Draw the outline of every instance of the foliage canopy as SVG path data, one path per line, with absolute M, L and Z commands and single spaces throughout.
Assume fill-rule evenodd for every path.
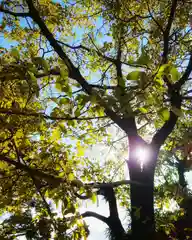
M 184 173 L 192 167 L 191 148 L 192 133 L 191 76 L 192 67 L 191 42 L 191 17 L 190 13 L 191 1 L 183 0 L 148 0 L 144 1 L 106 0 L 59 1 L 43 0 L 3 0 L 0 6 L 0 27 L 2 42 L 0 49 L 0 170 L 1 177 L 0 198 L 1 214 L 10 213 L 10 217 L 1 224 L 0 235 L 6 239 L 12 239 L 17 236 L 25 235 L 27 239 L 80 239 L 87 236 L 89 232 L 83 218 L 94 217 L 108 224 L 113 240 L 142 238 L 148 240 L 155 239 L 155 232 L 163 226 L 162 221 L 170 221 L 170 229 L 166 226 L 164 230 L 166 234 L 176 234 L 176 238 L 181 239 L 183 233 L 178 222 L 171 213 L 164 213 L 164 207 L 170 208 L 170 200 L 175 200 L 179 205 L 182 198 L 187 199 L 190 194 L 186 186 Z M 113 150 L 116 158 L 99 162 L 87 153 L 91 146 L 98 144 L 114 147 L 117 142 L 119 148 L 128 148 L 129 158 L 128 164 L 130 181 L 124 181 L 122 171 L 123 156 L 118 149 Z M 109 204 L 109 217 L 105 217 L 92 212 L 79 213 L 80 199 L 91 199 L 95 203 L 97 194 L 103 195 Z M 131 201 L 131 233 L 124 230 L 118 215 L 116 197 L 127 210 Z M 150 154 L 142 167 L 135 154 L 141 148 L 149 150 Z M 121 144 L 120 139 L 114 140 L 114 134 L 110 134 L 112 126 L 121 130 L 121 139 L 128 138 L 128 147 Z M 184 214 L 178 207 L 178 219 Z M 157 183 L 154 188 L 154 178 L 155 170 Z M 189 229 L 188 223 L 185 217 L 185 228 Z M 120 182 L 113 182 L 112 175 Z M 177 230 L 173 230 L 174 222 Z

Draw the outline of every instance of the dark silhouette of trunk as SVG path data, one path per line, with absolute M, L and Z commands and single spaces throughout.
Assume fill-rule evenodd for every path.
M 132 218 L 131 229 L 132 236 L 131 240 L 135 240 L 139 239 L 146 240 L 153 240 L 155 236 L 155 230 L 154 207 L 154 177 L 155 165 L 157 161 L 158 152 L 155 148 L 148 144 L 139 137 L 129 138 L 129 159 L 128 163 L 130 178 L 133 181 L 139 182 L 139 185 L 131 184 L 130 188 L 131 206 L 131 220 Z M 144 164 L 141 168 L 141 164 L 136 157 L 136 152 L 139 146 L 140 147 L 146 148 L 151 152 L 146 160 L 146 165 Z

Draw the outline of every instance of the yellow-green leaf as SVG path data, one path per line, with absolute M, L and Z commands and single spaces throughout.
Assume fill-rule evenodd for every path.
M 172 67 L 170 71 L 171 77 L 173 81 L 175 81 L 179 80 L 180 76 L 180 74 L 177 69 L 178 68 Z
M 146 108 L 142 107 L 138 109 L 140 110 L 139 111 L 145 114 L 146 113 L 148 112 Z
M 91 199 L 93 203 L 96 203 L 97 199 L 97 195 L 94 193 L 92 193 Z
M 48 73 L 49 69 L 49 65 L 47 61 L 44 59 L 42 59 L 42 65 L 45 71 L 45 73 Z
M 14 58 L 19 59 L 20 59 L 20 53 L 19 52 L 16 48 L 12 48 L 11 50 L 11 54 Z
M 60 74 L 62 78 L 64 78 L 68 77 L 68 72 L 65 66 L 61 66 L 60 70 Z
M 164 121 L 167 121 L 169 119 L 170 115 L 170 113 L 168 109 L 166 108 L 162 108 L 159 112 L 159 114 Z
M 140 71 L 134 71 L 130 72 L 127 76 L 127 80 L 139 80 L 140 75 Z
M 78 157 L 83 156 L 84 156 L 85 152 L 85 148 L 81 146 L 80 142 L 77 142 L 77 156 L 80 156 Z

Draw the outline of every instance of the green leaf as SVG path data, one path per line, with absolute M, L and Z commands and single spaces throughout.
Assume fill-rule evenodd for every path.
M 61 137 L 61 133 L 59 128 L 55 128 L 52 133 L 51 139 L 54 140 L 59 140 Z
M 139 80 L 140 76 L 140 73 L 142 72 L 138 71 L 134 71 L 130 72 L 127 76 L 127 80 Z
M 139 111 L 145 114 L 146 113 L 148 112 L 146 108 L 142 107 L 138 109 L 140 110 Z
M 172 67 L 170 71 L 171 77 L 173 81 L 178 81 L 180 78 L 180 74 L 177 69 L 178 68 Z
M 75 177 L 73 173 L 69 173 L 68 176 L 69 181 L 73 181 Z
M 170 67 L 170 64 L 163 64 L 159 69 L 158 73 L 162 74 L 163 73 Z
M 162 108 L 159 112 L 159 114 L 162 119 L 162 120 L 167 121 L 169 119 L 170 115 L 170 113 L 168 109 L 166 108 Z
M 154 79 L 155 81 L 156 82 L 161 86 L 165 85 L 164 84 L 164 82 L 162 78 L 155 77 L 157 78 Z
M 42 59 L 42 65 L 45 71 L 45 73 L 48 73 L 49 71 L 49 66 L 48 62 L 44 59 Z
M 85 152 L 85 148 L 81 146 L 80 142 L 77 142 L 77 156 L 82 157 L 80 156 L 84 156 Z
M 137 64 L 144 65 L 148 65 L 151 61 L 149 56 L 144 48 L 142 48 L 142 52 L 140 56 L 136 62 Z
M 70 99 L 66 98 L 61 98 L 59 101 L 59 105 L 63 105 L 68 104 L 70 103 Z
M 20 54 L 18 50 L 16 48 L 12 48 L 11 51 L 11 55 L 18 60 L 20 59 Z
M 67 77 L 68 77 L 68 72 L 66 68 L 67 67 L 63 65 L 63 66 L 60 67 L 60 74 L 63 79 Z
M 97 202 L 97 197 L 96 193 L 92 193 L 91 199 L 94 204 Z
M 35 73 L 33 73 L 29 71 L 28 72 L 28 73 L 32 82 L 35 83 L 37 83 L 37 80 L 34 74 Z

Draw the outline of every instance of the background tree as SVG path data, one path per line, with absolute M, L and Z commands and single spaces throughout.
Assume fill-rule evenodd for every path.
M 155 239 L 155 225 L 154 178 L 161 147 L 175 155 L 173 162 L 178 168 L 180 186 L 186 185 L 183 172 L 191 166 L 190 149 L 191 113 L 191 95 L 190 76 L 192 68 L 190 12 L 190 2 L 174 0 L 145 1 L 141 3 L 137 1 L 48 1 L 16 0 L 14 1 L 2 1 L 0 9 L 2 14 L 1 31 L 4 39 L 11 40 L 15 46 L 7 50 L 5 45 L 1 47 L 1 105 L 0 109 L 1 119 L 1 169 L 2 173 L 1 202 L 3 211 L 11 211 L 20 215 L 25 206 L 32 198 L 41 199 L 46 209 L 46 215 L 50 220 L 56 234 L 58 227 L 56 218 L 47 202 L 49 197 L 55 204 L 62 202 L 63 217 L 69 213 L 70 228 L 74 229 L 70 237 L 79 239 L 81 235 L 86 234 L 82 217 L 94 216 L 107 224 L 114 239 Z M 128 150 L 129 158 L 127 162 L 129 170 L 130 181 L 98 184 L 98 182 L 109 180 L 112 166 L 108 165 L 108 171 L 102 171 L 85 156 L 84 149 L 102 140 L 109 141 L 107 131 L 110 124 L 116 124 L 128 138 Z M 114 188 L 124 183 L 130 183 L 131 221 L 131 234 L 126 233 L 119 218 Z M 109 204 L 110 216 L 106 217 L 89 212 L 79 215 L 77 198 L 91 198 L 94 202 L 96 194 L 103 195 Z M 144 151 L 146 162 L 141 162 L 137 152 Z M 146 139 L 146 133 L 151 137 Z

